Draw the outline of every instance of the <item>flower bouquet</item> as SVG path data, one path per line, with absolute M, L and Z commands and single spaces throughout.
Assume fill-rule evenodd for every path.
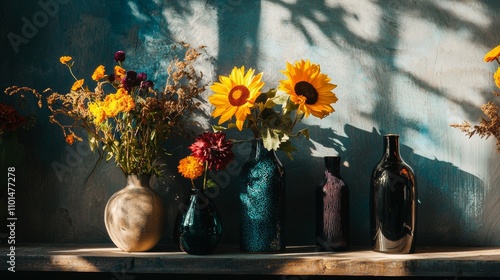
M 496 139 L 496 144 L 497 150 L 500 154 L 500 118 L 499 114 L 500 110 L 500 107 L 492 102 L 488 102 L 480 107 L 481 109 L 488 119 L 482 117 L 480 123 L 476 125 L 472 125 L 466 121 L 461 124 L 451 124 L 451 127 L 457 128 L 466 134 L 470 138 L 476 134 L 483 138 L 488 138 L 493 135 Z M 484 57 L 484 62 L 489 62 L 496 61 L 500 65 L 500 45 L 499 45 L 488 52 Z M 500 67 L 499 67 L 493 75 L 494 81 L 497 87 L 500 88 Z M 496 96 L 500 96 L 500 93 L 493 91 L 492 93 Z
M 200 104 L 198 100 L 206 85 L 202 84 L 202 73 L 195 70 L 194 63 L 201 54 L 203 47 L 195 49 L 184 43 L 185 55 L 183 59 L 174 58 L 167 69 L 168 78 L 163 90 L 155 90 L 153 82 L 149 80 L 146 73 L 124 68 L 126 53 L 122 51 L 116 52 L 114 56 L 115 64 L 109 74 L 104 65 L 99 65 L 91 76 L 96 85 L 94 91 L 90 90 L 84 78 L 77 77 L 74 72 L 75 62 L 71 56 L 62 56 L 59 62 L 67 67 L 74 81 L 69 93 L 61 94 L 48 89 L 43 92 L 51 94 L 45 99 L 51 113 L 49 120 L 60 127 L 67 143 L 72 144 L 76 141 L 83 141 L 84 137 L 78 127 L 87 132 L 87 137 L 91 150 L 99 152 L 101 160 L 105 154 L 107 161 L 113 159 L 116 164 L 127 177 L 127 184 L 125 188 L 115 193 L 108 201 L 105 211 L 105 225 L 112 240 L 122 251 L 146 251 L 153 247 L 159 240 L 162 234 L 164 222 L 164 209 L 158 193 L 149 187 L 149 179 L 152 175 L 161 176 L 164 165 L 161 161 L 163 153 L 162 144 L 174 133 L 185 134 L 191 132 L 187 129 L 195 122 L 193 118 Z M 10 87 L 5 92 L 10 95 L 31 89 L 15 87 Z
M 278 88 L 273 88 L 264 93 L 260 92 L 265 84 L 262 80 L 263 73 L 255 74 L 255 69 L 250 69 L 245 73 L 245 67 L 233 68 L 229 76 L 220 76 L 219 80 L 210 87 L 214 93 L 208 99 L 215 108 L 211 115 L 215 118 L 219 117 L 218 126 L 213 127 L 218 130 L 236 127 L 241 132 L 245 127 L 251 130 L 255 139 L 262 139 L 265 148 L 269 150 L 281 150 L 291 157 L 292 152 L 296 150 L 289 139 L 303 135 L 309 139 L 308 129 L 303 129 L 293 133 L 294 126 L 305 117 L 312 115 L 321 119 L 335 111 L 331 105 L 337 101 L 337 96 L 331 91 L 337 86 L 330 83 L 330 77 L 320 72 L 320 66 L 309 61 L 302 60 L 293 65 L 287 62 L 286 69 L 281 71 L 288 79 L 281 80 Z M 219 126 L 228 121 L 227 127 Z M 276 106 L 281 106 L 281 110 L 275 110 Z
M 209 87 L 215 93 L 207 98 L 215 108 L 211 116 L 219 118 L 218 125 L 213 127 L 217 131 L 236 127 L 239 131 L 249 129 L 252 133 L 252 152 L 247 162 L 243 165 L 240 177 L 240 249 L 245 252 L 282 252 L 285 247 L 285 169 L 275 154 L 276 150 L 284 151 L 290 158 L 296 149 L 291 143 L 291 139 L 302 135 L 309 139 L 309 131 L 305 129 L 293 132 L 295 125 L 305 117 L 312 115 L 321 119 L 335 111 L 331 105 L 337 101 L 337 97 L 332 91 L 336 86 L 330 82 L 330 77 L 320 72 L 320 66 L 307 60 L 301 60 L 293 64 L 287 63 L 286 70 L 281 71 L 288 79 L 281 80 L 278 87 L 270 89 L 265 93 L 260 92 L 264 85 L 262 72 L 256 75 L 253 68 L 245 72 L 245 67 L 233 68 L 229 76 L 220 76 L 219 81 Z M 245 140 L 233 140 L 237 143 Z M 219 126 L 227 122 L 227 126 Z
M 207 180 L 207 172 L 224 170 L 229 163 L 234 159 L 234 154 L 232 151 L 232 143 L 226 139 L 226 134 L 221 132 L 204 132 L 196 138 L 196 141 L 189 148 L 192 154 L 180 160 L 178 168 L 179 173 L 184 177 L 191 180 L 192 187 L 189 204 L 187 208 L 179 207 L 184 211 L 180 213 L 178 228 L 174 230 L 178 233 L 177 239 L 181 250 L 190 254 L 210 254 L 215 250 L 219 242 L 222 232 L 222 223 L 217 209 L 210 197 L 206 195 L 205 190 L 216 185 L 211 179 Z M 203 175 L 203 182 L 201 188 L 195 186 L 194 180 Z

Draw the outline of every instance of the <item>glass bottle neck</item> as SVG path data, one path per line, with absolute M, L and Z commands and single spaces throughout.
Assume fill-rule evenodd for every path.
M 252 144 L 252 151 L 251 158 L 255 159 L 256 160 L 263 156 L 267 156 L 267 155 L 272 153 L 274 151 L 269 151 L 264 147 L 263 140 L 259 138 L 255 138 L 257 139 L 253 139 Z
M 384 158 L 385 158 L 389 160 L 401 160 L 399 148 L 399 135 L 393 134 L 389 134 L 384 136 Z
M 324 159 L 326 170 L 331 174 L 338 177 L 340 174 L 340 166 L 341 158 L 338 156 L 325 156 Z

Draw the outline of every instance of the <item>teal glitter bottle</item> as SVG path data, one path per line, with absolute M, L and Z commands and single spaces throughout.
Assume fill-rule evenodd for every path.
M 273 253 L 285 251 L 285 171 L 282 164 L 276 156 L 273 150 L 269 151 L 265 148 L 261 139 L 254 139 L 252 142 L 252 150 L 249 159 L 242 167 L 240 189 L 240 248 L 242 252 L 257 253 Z

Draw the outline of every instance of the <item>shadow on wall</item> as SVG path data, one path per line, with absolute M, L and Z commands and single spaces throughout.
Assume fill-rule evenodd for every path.
M 169 42 L 174 34 L 161 12 L 167 8 L 186 15 L 191 14 L 190 4 L 197 1 L 144 1 L 140 6 L 128 1 L 126 10 L 118 3 L 102 3 L 95 0 L 79 5 L 72 1 L 44 26 L 25 44 L 19 45 L 19 55 L 13 56 L 6 52 L 0 55 L 7 62 L 0 69 L 5 80 L 0 81 L 2 87 L 11 86 L 6 81 L 18 84 L 38 85 L 42 88 L 55 83 L 55 90 L 69 87 L 72 81 L 58 77 L 67 77 L 66 69 L 58 66 L 57 58 L 64 52 L 72 52 L 83 64 L 78 73 L 89 73 L 119 47 L 142 54 L 130 65 L 141 64 L 155 54 L 154 44 L 147 44 L 146 38 L 155 38 Z M 20 135 L 19 141 L 28 150 L 19 173 L 20 183 L 25 189 L 19 192 L 19 210 L 24 212 L 24 227 L 20 233 L 26 240 L 91 241 L 106 240 L 101 218 L 105 202 L 113 191 L 122 187 L 125 182 L 113 168 L 99 171 L 87 184 L 84 177 L 93 167 L 96 158 L 85 153 L 84 160 L 62 182 L 51 167 L 53 162 L 65 163 L 71 152 L 66 149 L 59 131 L 50 124 L 41 121 L 39 127 Z M 374 2 L 382 14 L 380 23 L 381 37 L 373 42 L 352 32 L 345 18 L 358 19 L 358 15 L 342 6 L 329 7 L 325 1 L 292 1 L 268 0 L 290 11 L 292 25 L 306 37 L 310 46 L 315 46 L 314 35 L 303 22 L 311 23 L 340 50 L 357 52 L 353 56 L 369 56 L 379 66 L 367 69 L 372 77 L 379 77 L 373 91 L 379 98 L 372 113 L 363 117 L 374 121 L 388 131 L 411 128 L 417 131 L 425 130 L 425 124 L 408 119 L 393 110 L 392 96 L 394 89 L 391 77 L 402 74 L 423 91 L 449 98 L 444 91 L 397 67 L 395 61 L 401 14 L 408 13 L 450 31 L 469 30 L 477 44 L 490 45 L 489 29 L 477 26 L 438 6 L 438 1 L 410 2 L 403 4 L 396 0 Z M 415 170 L 419 191 L 419 245 L 480 245 L 488 240 L 481 234 L 486 229 L 490 237 L 499 226 L 500 189 L 486 191 L 484 182 L 448 163 L 414 154 L 412 148 L 402 145 L 402 157 Z M 374 129 L 371 133 L 346 124 L 342 136 L 331 130 L 310 125 L 311 134 L 319 135 L 318 142 L 327 147 L 332 146 L 349 165 L 340 171 L 351 190 L 352 245 L 365 245 L 369 243 L 368 194 L 371 171 L 382 155 L 382 136 Z M 221 0 L 205 2 L 218 10 L 219 39 L 220 51 L 217 60 L 217 72 L 224 73 L 234 66 L 243 63 L 248 67 L 257 67 L 260 59 L 258 33 L 262 1 L 245 1 Z M 283 160 L 287 168 L 289 190 L 287 194 L 287 221 L 288 243 L 314 243 L 313 207 L 309 207 L 314 200 L 314 184 L 320 181 L 324 165 L 321 158 L 313 158 L 302 149 L 294 161 Z M 14 12 L 2 13 L 6 21 L 0 32 L 5 37 L 9 31 L 21 34 L 20 17 L 30 17 L 42 8 L 32 5 L 29 10 L 23 10 L 24 0 L 14 5 Z M 236 208 L 236 178 L 232 177 L 229 187 L 218 198 L 228 224 L 228 229 L 237 229 L 237 217 L 230 217 Z M 171 178 L 164 183 L 167 187 L 163 194 L 167 202 L 185 196 L 186 189 L 179 195 L 170 189 L 178 180 Z M 472 118 L 480 115 L 480 110 L 470 103 L 459 103 Z M 499 11 L 499 1 L 481 1 L 489 11 Z M 305 148 L 314 149 L 312 142 L 304 141 L 299 144 Z M 4 41 L 1 45 L 12 53 L 11 43 Z M 491 15 L 492 25 L 498 25 L 500 18 Z M 228 241 L 237 242 L 237 233 Z M 176 160 L 170 159 L 175 173 Z M 168 204 L 173 212 L 177 204 Z M 440 136 L 430 135 L 431 141 Z M 32 139 L 41 139 L 34 144 Z M 450 98 L 451 102 L 462 102 Z
M 287 23 L 292 24 L 306 39 L 309 45 L 313 46 L 317 44 L 314 32 L 317 30 L 341 51 L 351 53 L 351 59 L 362 61 L 365 56 L 374 60 L 377 67 L 368 66 L 366 70 L 376 83 L 371 93 L 384 97 L 378 100 L 375 109 L 372 114 L 366 116 L 389 128 L 406 127 L 418 130 L 425 129 L 424 124 L 412 121 L 396 113 L 392 113 L 389 120 L 383 117 L 379 112 L 393 112 L 394 105 L 392 96 L 398 93 L 394 91 L 394 77 L 401 75 L 424 91 L 447 98 L 468 113 L 470 118 L 474 119 L 481 114 L 480 109 L 474 104 L 461 99 L 457 100 L 456 96 L 420 78 L 412 72 L 397 65 L 396 60 L 397 54 L 400 49 L 400 36 L 403 31 L 402 20 L 404 16 L 414 17 L 418 20 L 435 25 L 435 29 L 440 29 L 455 33 L 466 32 L 468 41 L 491 48 L 499 40 L 492 35 L 491 28 L 500 25 L 500 18 L 494 13 L 500 9 L 500 2 L 493 0 L 484 0 L 466 4 L 447 2 L 444 6 L 442 1 L 416 1 L 403 3 L 397 0 L 379 1 L 373 1 L 366 4 L 364 13 L 352 2 L 348 1 L 328 4 L 324 1 L 301 1 L 270 0 L 266 1 L 288 10 L 291 15 L 290 19 Z M 487 13 L 482 15 L 471 13 L 470 18 L 460 17 L 461 9 L 471 9 L 475 6 Z M 485 22 L 484 18 L 474 20 L 474 16 L 486 17 L 491 21 L 489 26 L 485 27 L 477 22 Z M 484 95 L 491 99 L 491 92 L 485 92 Z M 354 26 L 359 26 L 357 31 Z
M 401 135 L 400 149 L 402 158 L 414 170 L 417 181 L 419 206 L 418 204 L 417 246 L 438 245 L 483 245 L 488 242 L 480 236 L 483 229 L 483 210 L 485 209 L 484 182 L 475 176 L 461 170 L 449 163 L 434 159 L 429 159 L 414 153 L 410 147 L 403 145 L 405 135 Z M 369 245 L 369 190 L 372 170 L 382 157 L 383 149 L 383 134 L 374 129 L 370 133 L 347 124 L 344 128 L 346 136 L 341 136 L 332 130 L 315 127 L 310 128 L 311 132 L 321 136 L 319 141 L 322 145 L 333 147 L 346 165 L 341 167 L 341 174 L 349 187 L 351 195 L 351 239 L 353 245 Z

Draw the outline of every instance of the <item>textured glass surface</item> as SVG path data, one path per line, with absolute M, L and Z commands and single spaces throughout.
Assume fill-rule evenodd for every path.
M 182 250 L 189 254 L 203 255 L 210 254 L 214 251 L 219 243 L 222 232 L 222 226 L 219 213 L 217 209 L 210 199 L 206 196 L 202 190 L 194 190 L 193 194 L 191 194 L 189 207 L 186 212 L 182 216 L 179 227 L 179 245 Z
M 324 179 L 319 185 L 316 194 L 316 244 L 319 249 L 329 251 L 343 251 L 349 249 L 350 242 L 349 191 L 347 186 L 340 175 L 340 168 L 341 158 L 333 156 L 324 157 L 325 167 L 325 175 Z
M 240 211 L 240 247 L 242 251 L 249 252 L 277 252 L 285 250 L 285 173 L 282 165 L 273 151 L 267 151 L 264 147 L 261 140 L 254 140 L 252 144 L 252 152 L 249 159 L 242 168 L 240 190 L 240 200 L 241 204 Z

